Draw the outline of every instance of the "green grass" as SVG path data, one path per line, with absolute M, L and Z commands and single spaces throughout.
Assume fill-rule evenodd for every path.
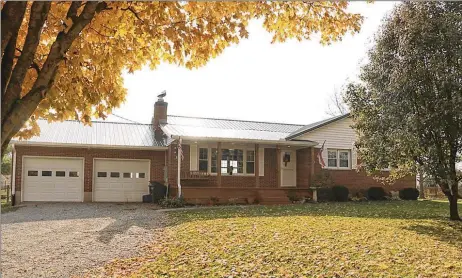
M 140 257 L 116 261 L 106 266 L 101 275 L 106 276 L 117 275 L 139 277 L 462 277 L 462 223 L 447 221 L 448 204 L 443 202 L 423 201 L 393 201 L 395 202 L 313 204 L 280 206 L 223 207 L 169 212 L 172 224 L 157 235 L 158 239 L 148 247 Z
M 6 199 L 5 202 L 2 200 L 1 207 L 1 212 L 2 214 L 5 213 L 17 210 L 18 208 L 19 207 L 14 207 L 10 204 L 12 203 L 6 203 Z

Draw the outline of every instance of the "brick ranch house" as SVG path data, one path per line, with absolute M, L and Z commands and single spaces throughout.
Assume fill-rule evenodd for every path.
M 88 127 L 76 121 L 49 123 L 39 119 L 41 134 L 25 141 L 13 141 L 13 185 L 16 203 L 24 201 L 77 202 L 141 202 L 143 195 L 147 194 L 149 180 L 169 184 L 169 195 L 174 196 L 177 192 L 177 146 L 181 137 L 184 158 L 181 162 L 180 172 L 182 192 L 187 202 L 204 203 L 216 198 L 221 202 L 227 202 L 231 199 L 248 201 L 257 198 L 262 203 L 287 203 L 289 193 L 305 197 L 312 194 L 310 187 L 315 187 L 322 172 L 326 173 L 334 184 L 346 186 L 353 192 L 373 186 L 381 186 L 373 178 L 358 170 L 357 156 L 354 148 L 355 132 L 351 127 L 352 121 L 347 114 L 307 125 L 301 125 L 176 116 L 167 115 L 167 103 L 161 97 L 154 105 L 152 124 L 140 124 L 129 121 L 119 122 L 95 121 Z M 415 187 L 415 177 L 408 177 L 384 188 L 391 190 L 397 190 L 407 187 Z M 323 170 L 316 156 L 325 140 L 323 156 L 326 165 Z

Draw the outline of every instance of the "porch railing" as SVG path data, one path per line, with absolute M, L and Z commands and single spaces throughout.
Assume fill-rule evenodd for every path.
M 210 176 L 210 174 L 206 172 L 202 171 L 182 171 L 181 174 L 181 179 L 188 180 L 195 180 L 208 179 Z

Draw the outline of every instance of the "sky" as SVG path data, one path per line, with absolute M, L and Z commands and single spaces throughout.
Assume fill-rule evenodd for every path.
M 343 85 L 357 77 L 360 66 L 366 56 L 366 52 L 372 45 L 373 36 L 380 26 L 382 18 L 392 9 L 396 2 L 377 2 L 371 3 L 355 2 L 350 4 L 349 10 L 362 14 L 365 18 L 360 33 L 345 36 L 342 41 L 326 46 L 321 45 L 317 39 L 302 42 L 290 41 L 283 43 L 271 44 L 271 35 L 261 27 L 261 22 L 255 21 L 249 25 L 249 38 L 234 46 L 229 47 L 219 56 L 211 61 L 205 66 L 198 69 L 190 70 L 170 64 L 162 64 L 155 70 L 145 68 L 132 74 L 124 74 L 124 84 L 128 91 L 126 102 L 114 110 L 114 114 L 142 123 L 150 123 L 153 113 L 153 106 L 157 97 L 163 90 L 167 90 L 168 114 L 175 115 L 233 119 L 286 123 L 307 124 L 330 117 L 327 113 L 330 96 Z

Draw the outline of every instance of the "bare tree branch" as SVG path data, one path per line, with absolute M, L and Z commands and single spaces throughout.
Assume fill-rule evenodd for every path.
M 348 108 L 345 102 L 342 94 L 340 90 L 335 89 L 333 94 L 330 97 L 328 105 L 328 109 L 326 113 L 331 116 L 335 116 L 342 115 L 348 113 Z

